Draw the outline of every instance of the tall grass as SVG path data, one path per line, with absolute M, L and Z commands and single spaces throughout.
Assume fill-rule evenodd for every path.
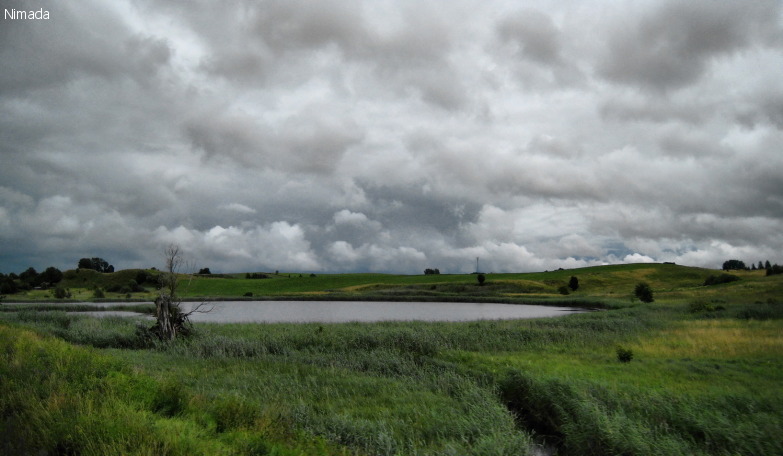
M 6 452 L 167 454 L 412 454 L 421 455 L 472 454 L 527 454 L 534 438 L 555 446 L 561 454 L 783 454 L 778 434 L 783 425 L 783 312 L 776 302 L 730 301 L 694 312 L 686 299 L 647 305 L 618 300 L 615 309 L 550 319 L 446 323 L 400 322 L 329 324 L 199 324 L 193 337 L 170 344 L 151 344 L 138 337 L 137 322 L 116 318 L 99 319 L 57 311 L 26 310 L 0 313 L 0 320 L 19 329 L 0 326 L 2 430 L 20 435 L 1 449 Z M 153 443 L 135 450 L 131 443 L 151 426 Z M 617 345 L 633 351 L 632 361 L 621 364 L 616 357 Z M 616 270 L 636 280 L 642 268 Z M 115 418 L 108 415 L 112 407 L 120 411 Z M 21 393 L 31 384 L 35 394 Z M 58 336 L 55 340 L 29 332 Z

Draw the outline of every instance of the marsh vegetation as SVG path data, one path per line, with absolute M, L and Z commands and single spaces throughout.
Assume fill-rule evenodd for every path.
M 108 317 L 99 319 L 45 307 L 20 306 L 0 314 L 0 433 L 6 435 L 0 453 L 93 454 L 428 454 L 528 454 L 536 444 L 545 444 L 563 454 L 782 454 L 783 446 L 778 437 L 783 425 L 783 304 L 775 300 L 783 288 L 782 277 L 736 273 L 742 280 L 705 287 L 701 286 L 711 271 L 661 265 L 565 271 L 562 277 L 579 276 L 579 290 L 568 298 L 603 301 L 608 310 L 548 319 L 440 323 L 418 322 L 271 324 L 195 324 L 192 336 L 169 342 L 144 337 L 133 319 Z M 635 284 L 643 280 L 657 292 L 651 304 L 632 299 Z M 546 286 L 559 286 L 559 276 L 543 273 L 518 278 Z M 479 289 L 473 276 L 464 285 Z M 485 290 L 498 280 L 489 275 Z M 456 280 L 443 286 L 461 286 Z

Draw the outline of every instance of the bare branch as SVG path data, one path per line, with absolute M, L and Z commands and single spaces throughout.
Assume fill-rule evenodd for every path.
M 202 308 L 206 306 L 207 306 L 207 302 L 201 302 L 188 312 L 183 314 L 185 317 L 189 317 L 191 314 L 198 313 L 209 313 L 213 311 L 215 306 L 211 305 L 210 304 L 209 308 L 203 309 Z

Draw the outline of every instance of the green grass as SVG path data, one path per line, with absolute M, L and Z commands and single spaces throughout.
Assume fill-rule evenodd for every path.
M 238 278 L 202 279 L 211 283 L 291 283 L 291 293 L 315 293 L 314 280 L 347 294 L 351 286 L 376 295 L 443 291 L 444 296 L 500 297 L 517 292 L 541 300 L 573 299 L 608 302 L 610 310 L 551 319 L 446 323 L 400 322 L 329 324 L 199 324 L 194 337 L 165 346 L 140 337 L 136 321 L 119 318 L 98 319 L 65 312 L 56 307 L 16 307 L 0 313 L 0 435 L 11 435 L 0 453 L 145 454 L 386 454 L 446 455 L 527 454 L 533 441 L 555 446 L 560 454 L 782 454 L 783 401 L 783 304 L 776 301 L 783 279 L 742 272 L 740 281 L 711 287 L 699 286 L 713 271 L 669 265 L 633 265 L 531 274 L 490 275 L 484 288 L 464 281 L 474 276 L 407 276 L 357 275 L 249 280 Z M 580 290 L 568 297 L 544 293 L 536 288 L 558 286 L 572 275 L 579 277 Z M 646 305 L 630 298 L 634 284 L 643 279 L 652 286 L 657 301 Z M 617 361 L 618 346 L 634 353 L 630 363 Z
M 231 274 L 212 276 L 181 276 L 180 293 L 187 299 L 305 299 L 489 301 L 499 302 L 568 301 L 585 300 L 589 306 L 602 302 L 610 306 L 631 302 L 634 286 L 641 281 L 649 283 L 657 298 L 670 301 L 679 299 L 734 300 L 750 296 L 763 302 L 783 296 L 783 281 L 778 277 L 765 277 L 764 271 L 732 271 L 741 281 L 706 287 L 702 285 L 708 276 L 718 274 L 720 271 L 669 264 L 634 264 L 594 267 L 536 273 L 488 274 L 485 286 L 479 286 L 475 274 L 448 275 L 338 274 L 306 274 L 294 273 L 268 274 L 268 279 L 246 279 L 244 274 Z M 95 286 L 104 290 L 124 286 L 138 274 L 140 270 L 128 270 L 105 274 L 89 270 L 73 270 L 65 272 L 65 279 L 60 285 L 71 290 L 72 296 L 68 301 L 92 301 Z M 106 292 L 106 300 L 153 300 L 157 293 L 154 282 L 142 284 L 146 291 L 129 294 Z M 53 290 L 33 290 L 8 296 L 6 301 L 54 301 Z M 558 288 L 567 284 L 571 276 L 578 276 L 580 288 L 568 296 L 559 295 Z

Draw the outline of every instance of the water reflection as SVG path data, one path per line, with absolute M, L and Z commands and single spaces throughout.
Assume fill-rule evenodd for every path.
M 403 321 L 460 321 L 540 318 L 561 316 L 585 311 L 577 308 L 528 305 L 440 302 L 368 302 L 346 301 L 224 301 L 208 303 L 205 307 L 213 309 L 207 313 L 193 313 L 190 318 L 195 322 L 238 323 L 247 322 L 269 323 L 282 322 L 314 322 L 329 323 L 352 322 Z M 183 310 L 188 311 L 197 303 L 182 303 Z

